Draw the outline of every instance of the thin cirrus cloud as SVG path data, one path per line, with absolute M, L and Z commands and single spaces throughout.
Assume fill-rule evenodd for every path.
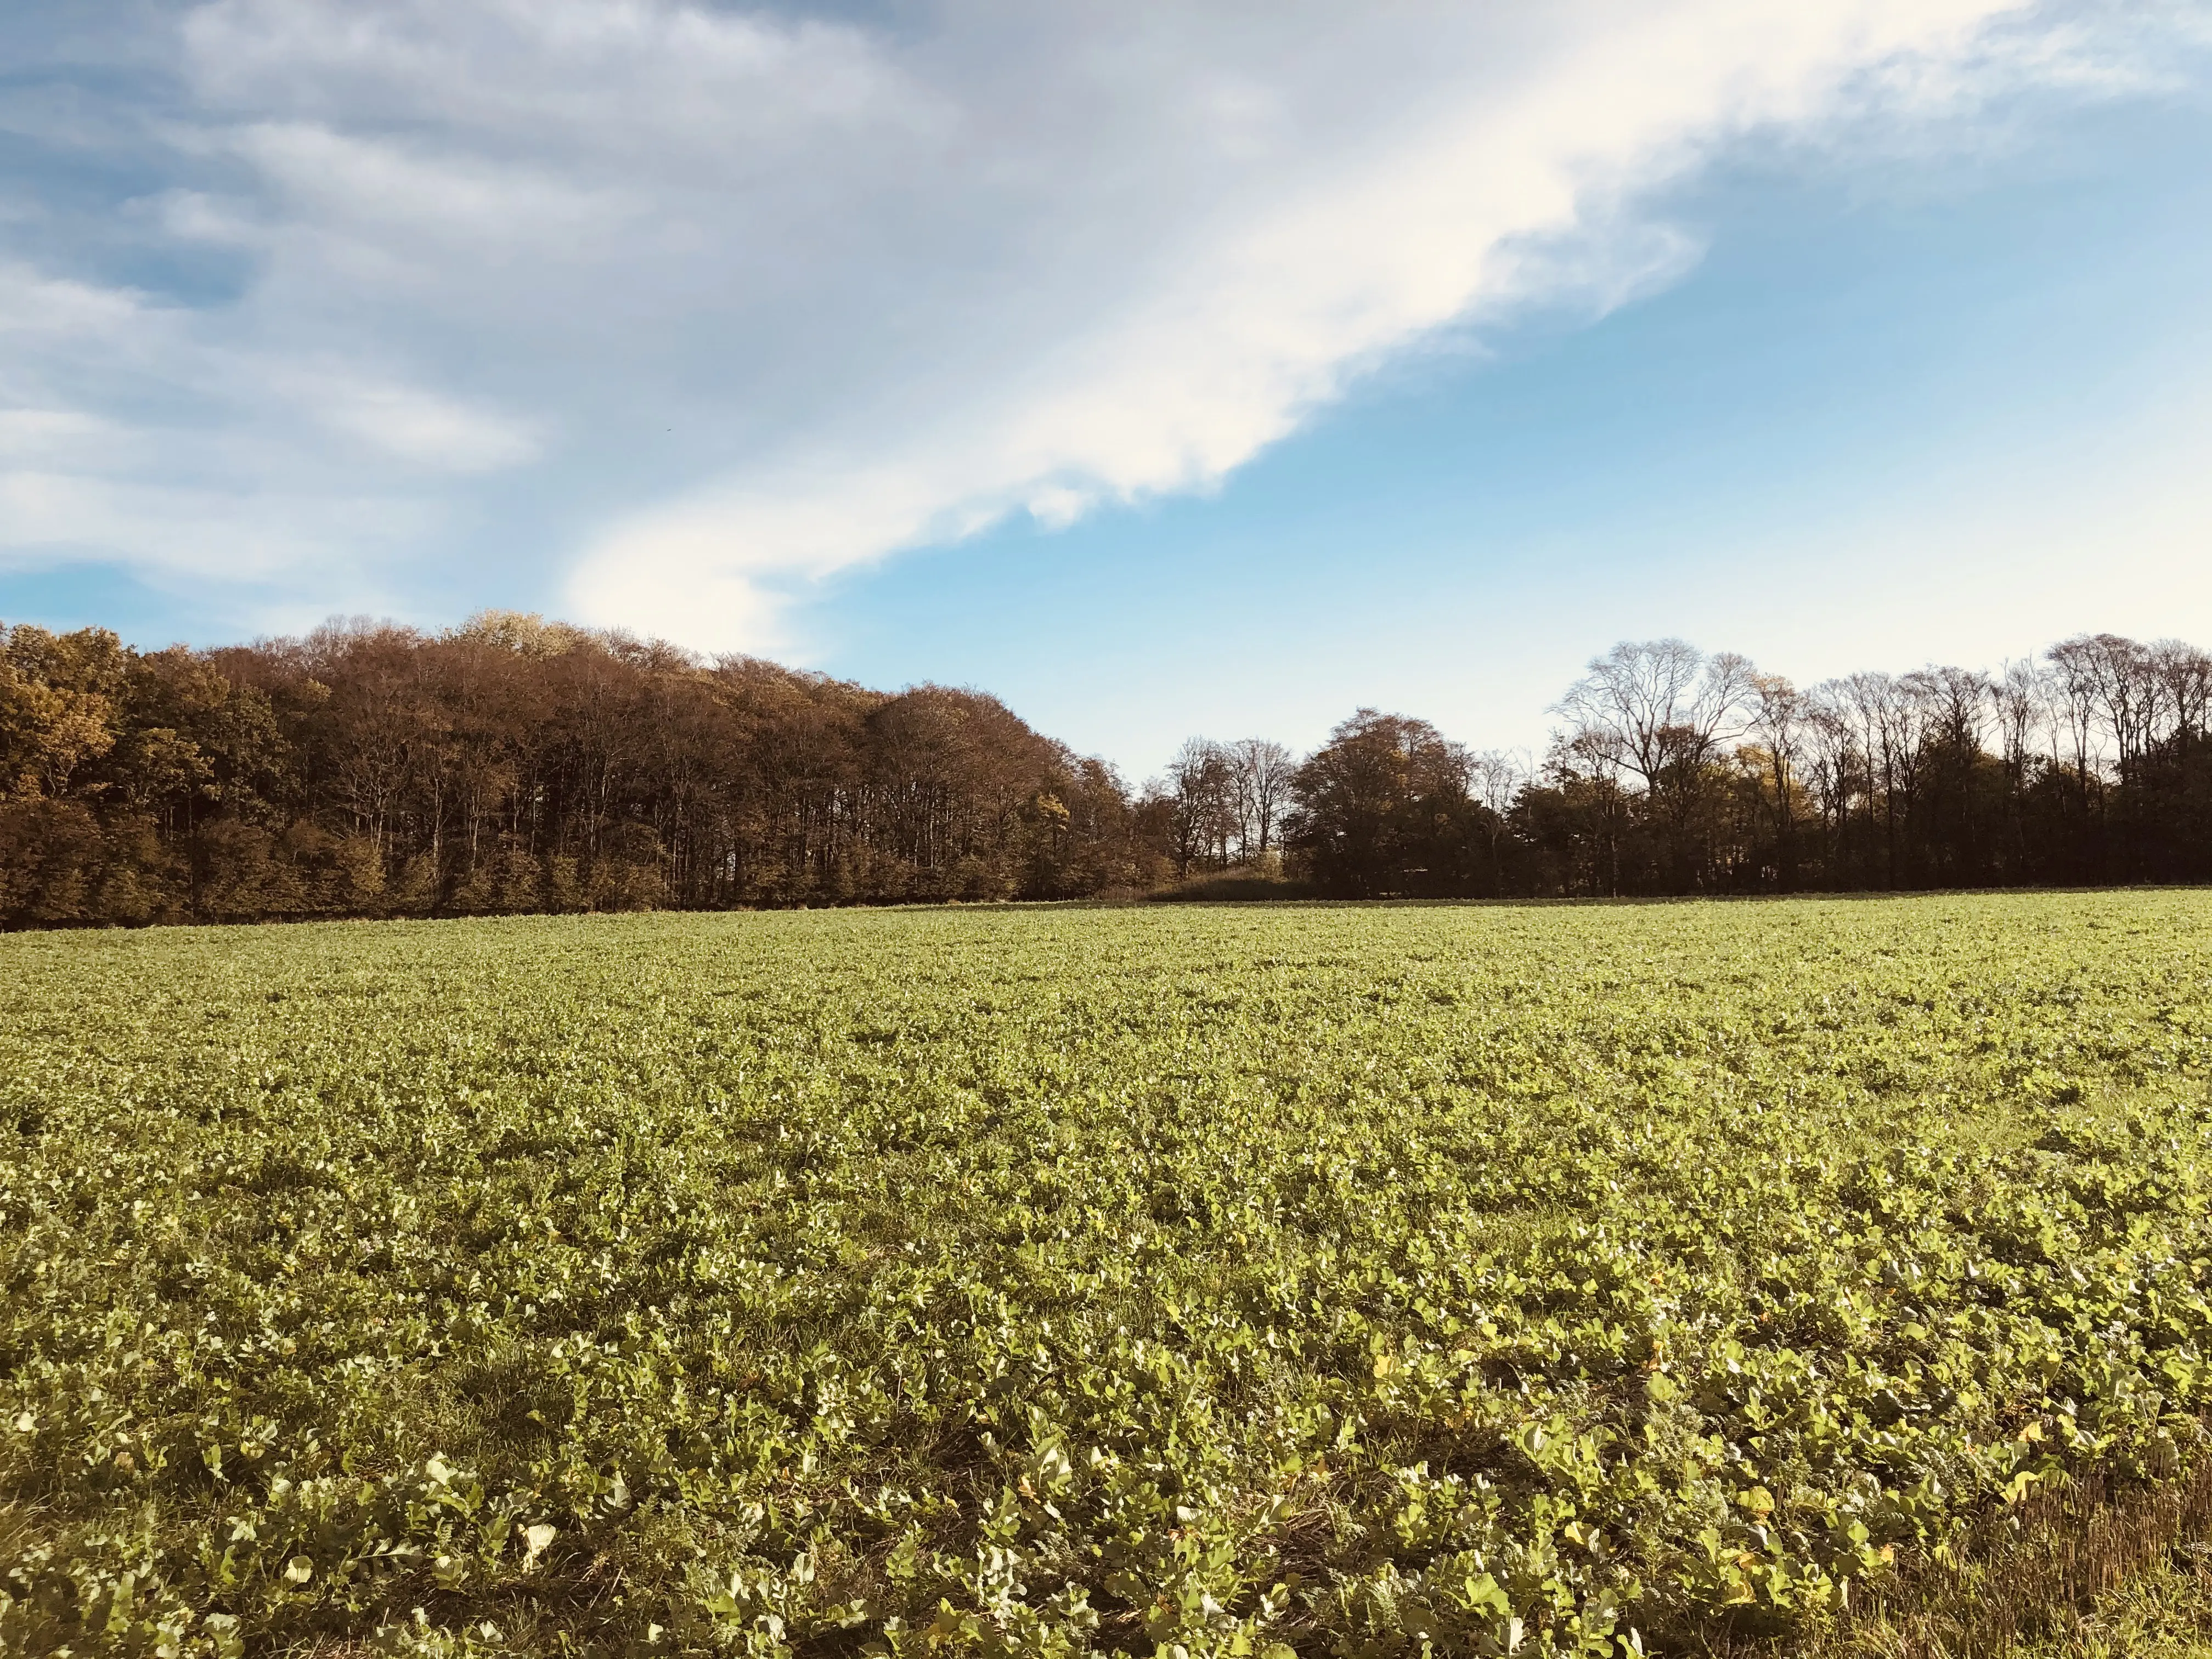
M 418 387 L 362 381 L 343 373 L 327 379 L 311 374 L 302 377 L 295 397 L 302 405 L 314 409 L 328 425 L 393 457 L 459 473 L 488 471 L 519 465 L 533 458 L 538 447 L 529 432 L 515 421 L 476 410 Z
M 1377 367 L 1459 327 L 1561 301 L 1599 312 L 1693 264 L 1695 242 L 1638 213 L 1639 198 L 1750 133 L 1848 144 L 1946 117 L 2022 80 L 2108 87 L 2116 70 L 2087 20 L 1987 0 L 1586 0 L 1550 6 L 896 4 L 858 21 L 653 0 L 217 0 L 176 15 L 173 96 L 132 141 L 166 181 L 128 205 L 146 265 L 223 258 L 238 275 L 212 293 L 66 270 L 66 250 L 0 264 L 0 547 L 328 593 L 404 586 L 409 558 L 479 562 L 543 582 L 496 528 L 525 501 L 559 506 L 554 589 L 573 614 L 714 649 L 776 644 L 783 608 L 823 575 L 1024 515 L 1060 526 L 1103 505 L 1211 488 Z

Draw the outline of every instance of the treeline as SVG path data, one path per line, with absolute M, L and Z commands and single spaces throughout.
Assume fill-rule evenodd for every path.
M 16 927 L 94 923 L 1068 896 L 1144 885 L 1163 872 L 1127 790 L 1109 768 L 1039 735 L 991 696 L 931 685 L 890 696 L 745 658 L 705 663 L 672 647 L 495 612 L 436 637 L 386 625 L 332 625 L 307 637 L 218 650 L 133 652 L 102 629 L 58 635 L 27 625 L 6 631 L 0 659 L 0 923 Z
M 1422 720 L 1363 709 L 1303 759 L 1271 740 L 1192 741 L 1142 790 L 1036 732 L 988 695 L 928 685 L 891 695 L 742 657 L 705 661 L 673 647 L 501 612 L 441 635 L 359 623 L 242 647 L 137 653 L 106 631 L 0 628 L 0 925 L 13 927 L 277 918 L 1077 897 L 1242 879 L 1241 890 L 1344 896 L 1578 896 L 2186 880 L 2212 878 L 2212 658 L 2188 645 L 2083 635 L 1992 676 L 1953 668 L 1852 676 L 1802 690 L 1738 658 L 1668 641 L 1616 647 L 1558 702 L 1562 725 L 1542 757 L 1471 751 Z
M 1541 760 L 1467 750 L 1420 720 L 1363 710 L 1281 780 L 1279 817 L 1270 823 L 1256 779 L 1281 757 L 1271 745 L 1188 744 L 1169 779 L 1176 823 L 1203 826 L 1172 848 L 1181 868 L 1265 860 L 1272 842 L 1321 893 L 1352 896 L 1583 896 L 2184 881 L 2212 878 L 2212 750 L 2207 734 L 2212 657 L 2190 645 L 2100 635 L 2071 639 L 1991 675 L 1953 667 L 1852 675 L 1802 690 L 1732 653 L 1705 654 L 1677 640 L 1621 645 L 1598 659 L 1553 708 L 1564 720 Z

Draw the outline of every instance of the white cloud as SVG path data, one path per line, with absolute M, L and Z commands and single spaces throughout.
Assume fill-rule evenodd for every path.
M 482 472 L 518 465 L 534 457 L 539 445 L 520 424 L 432 393 L 404 386 L 366 382 L 342 374 L 327 380 L 307 376 L 298 395 L 309 411 L 337 431 L 353 435 L 393 457 L 458 473 Z
M 0 335 L 42 344 L 67 344 L 89 337 L 97 337 L 131 325 L 140 307 L 136 295 L 70 279 L 50 278 L 17 262 L 0 263 Z
M 1960 0 L 1953 4 L 1561 9 L 1548 33 L 1455 27 L 1432 15 L 1392 42 L 1404 55 L 1364 88 L 1344 133 L 1308 130 L 1275 163 L 1176 215 L 1171 156 L 1159 153 L 1164 221 L 1130 251 L 1131 287 L 1106 295 L 1079 289 L 1028 358 L 933 380 L 945 404 L 922 421 L 902 402 L 885 418 L 842 410 L 828 434 L 774 447 L 742 466 L 742 480 L 621 526 L 588 550 L 574 592 L 588 614 L 698 636 L 714 625 L 692 599 L 691 578 L 816 574 L 1028 510 L 1048 525 L 1066 524 L 1089 503 L 1208 487 L 1340 393 L 1349 377 L 1458 318 L 1572 286 L 1604 302 L 1685 263 L 1682 240 L 1640 227 L 1626 235 L 1590 235 L 1640 189 L 1682 168 L 1713 142 L 1759 124 L 1808 122 L 1835 111 L 1860 73 L 1887 69 L 1904 53 L 1957 55 L 2000 6 Z M 1223 156 L 1248 157 L 1286 126 L 1281 110 L 1347 96 L 1285 47 L 1324 20 L 1301 13 L 1274 40 L 1237 41 L 1278 79 L 1267 94 L 1240 87 Z M 1223 106 L 1203 52 L 1176 52 L 1115 86 L 1117 134 L 1133 143 L 1146 108 L 1184 80 L 1197 137 Z M 1109 167 L 1054 183 L 1112 186 Z
M 1647 191 L 1749 132 L 1815 136 L 1973 107 L 1998 85 L 2097 78 L 2099 31 L 2000 0 L 1567 0 L 1548 6 L 1087 4 L 942 0 L 896 11 L 878 28 L 652 0 L 212 0 L 181 24 L 182 106 L 163 131 L 191 182 L 159 196 L 147 221 L 172 249 L 216 251 L 247 262 L 232 292 L 183 304 L 27 270 L 0 270 L 0 546 L 84 547 L 152 565 L 216 562 L 223 524 L 238 523 L 240 571 L 374 560 L 402 525 L 429 544 L 528 492 L 557 491 L 574 525 L 568 595 L 583 617 L 719 647 L 772 641 L 780 594 L 829 572 L 1024 514 L 1063 526 L 1099 503 L 1212 487 L 1373 368 L 1455 326 L 1565 297 L 1596 310 L 1681 272 L 1696 245 L 1638 212 Z M 186 533 L 161 504 L 189 497 L 198 515 Z
M 14 460 L 40 460 L 72 449 L 87 441 L 96 441 L 108 434 L 108 423 L 81 411 L 32 408 L 0 409 L 0 458 Z
M 422 499 L 420 475 L 478 472 L 517 465 L 535 453 L 538 441 L 527 425 L 329 356 L 322 359 L 210 326 L 204 315 L 129 289 L 48 278 L 18 265 L 0 267 L 0 557 L 12 564 L 123 560 L 155 574 L 257 584 L 319 585 L 333 599 L 362 592 L 358 569 L 392 557 L 434 532 L 436 516 Z
M 106 560 L 118 548 L 141 550 L 138 562 L 158 585 L 204 586 L 210 581 L 253 585 L 259 592 L 247 607 L 257 615 L 273 597 L 308 617 L 389 603 L 393 596 L 368 565 L 391 556 L 430 528 L 421 505 L 386 494 L 346 497 L 334 489 L 248 496 L 224 480 L 213 486 L 151 482 L 77 466 L 27 464 L 8 455 L 0 468 L 0 521 L 9 532 L 0 544 L 0 567 L 45 567 L 76 556 Z M 329 550 L 341 545 L 356 556 L 332 557 Z

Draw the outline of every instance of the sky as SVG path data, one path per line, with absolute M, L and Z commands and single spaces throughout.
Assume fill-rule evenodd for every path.
M 1425 716 L 1475 747 L 1540 747 L 1553 701 L 1615 640 L 1680 636 L 1799 679 L 1939 661 L 1990 667 L 2085 629 L 2212 642 L 2212 3 L 2029 6 L 1986 0 L 1548 0 L 1542 4 L 957 0 L 752 6 L 651 0 L 81 0 L 0 11 L 0 621 L 112 627 L 136 644 L 219 643 L 363 614 L 439 629 L 483 607 L 531 611 L 893 687 L 929 680 L 991 690 L 1040 728 L 1142 778 L 1188 736 L 1270 736 L 1305 749 L 1358 706 Z

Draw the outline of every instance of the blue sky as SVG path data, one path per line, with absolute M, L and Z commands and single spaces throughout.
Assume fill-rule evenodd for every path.
M 763 11 L 585 0 L 341 7 L 306 0 L 223 0 L 1 25 L 0 457 L 0 617 L 208 643 L 362 611 L 441 627 L 483 605 L 544 611 L 895 685 L 928 678 L 994 690 L 1038 726 L 1140 776 L 1193 732 L 1311 742 L 1361 703 L 1425 715 L 1477 746 L 1539 744 L 1546 708 L 1588 657 L 1620 638 L 1680 635 L 1808 681 L 1856 668 L 1996 663 L 2085 628 L 2212 641 L 2212 31 L 2203 8 L 1806 3 L 1783 22 L 1745 5 L 1347 9 L 946 5 Z

